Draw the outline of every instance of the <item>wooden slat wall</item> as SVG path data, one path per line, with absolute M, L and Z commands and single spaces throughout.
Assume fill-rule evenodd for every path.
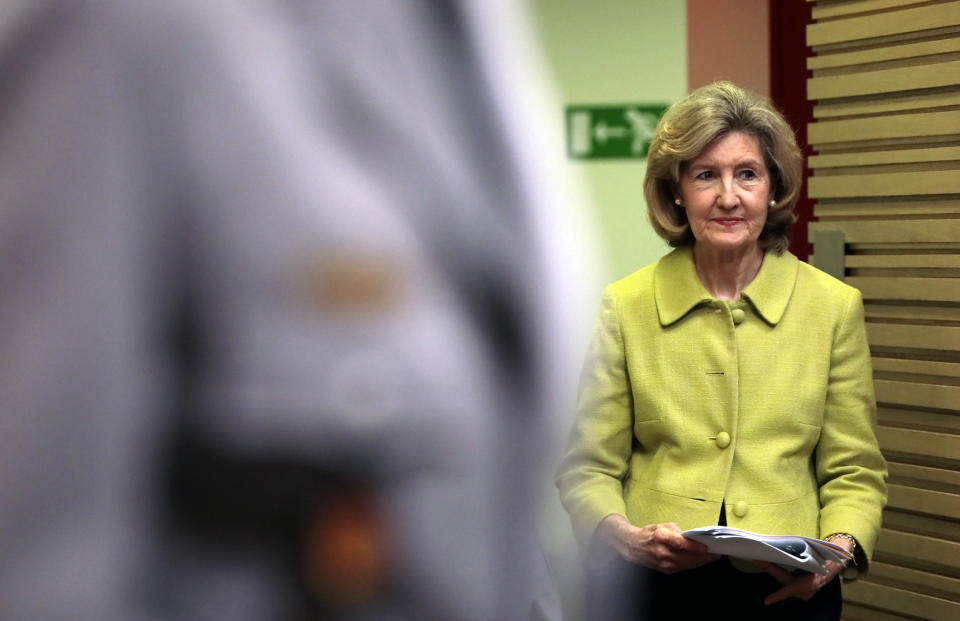
M 809 195 L 816 200 L 814 230 L 841 230 L 845 237 L 845 281 L 863 291 L 878 400 L 879 439 L 890 468 L 890 497 L 871 573 L 864 578 L 845 585 L 844 620 L 960 620 L 960 0 L 818 0 L 812 9 L 815 23 L 807 28 L 807 42 L 814 52 L 807 62 L 814 75 L 808 82 L 808 97 L 816 103 L 807 136 L 816 154 L 810 157 Z

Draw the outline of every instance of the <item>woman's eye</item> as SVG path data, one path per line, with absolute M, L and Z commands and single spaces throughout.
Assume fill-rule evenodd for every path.
M 704 171 L 699 173 L 696 177 L 696 179 L 704 180 L 708 180 L 713 179 L 713 175 L 712 171 Z
M 747 180 L 754 180 L 758 178 L 754 170 L 746 169 L 740 172 L 741 178 Z

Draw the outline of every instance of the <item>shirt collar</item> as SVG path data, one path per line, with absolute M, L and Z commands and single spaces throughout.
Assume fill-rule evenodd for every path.
M 665 326 L 675 323 L 695 307 L 713 300 L 698 278 L 693 261 L 692 246 L 688 245 L 676 249 L 661 259 L 655 268 L 654 281 L 654 292 L 660 323 Z M 772 325 L 776 325 L 782 317 L 792 294 L 797 278 L 799 260 L 788 251 L 780 255 L 768 251 L 756 277 L 742 292 L 742 297 L 749 302 L 763 319 Z

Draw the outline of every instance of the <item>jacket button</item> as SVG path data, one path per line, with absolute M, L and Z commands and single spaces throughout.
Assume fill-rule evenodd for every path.
M 738 501 L 734 504 L 733 511 L 734 515 L 741 518 L 745 516 L 747 512 L 748 506 L 745 501 Z
M 724 431 L 722 431 L 717 434 L 716 441 L 717 446 L 721 449 L 727 448 L 730 444 L 730 434 Z
M 745 313 L 742 309 L 738 308 L 731 311 L 731 315 L 734 323 L 738 325 L 745 319 Z

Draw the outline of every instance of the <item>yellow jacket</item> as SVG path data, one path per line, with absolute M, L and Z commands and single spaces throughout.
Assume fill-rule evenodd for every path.
M 606 288 L 582 380 L 578 408 L 568 450 L 556 474 L 561 496 L 582 545 L 586 545 L 599 522 L 609 514 L 622 514 L 634 525 L 674 521 L 685 529 L 715 524 L 724 500 L 728 525 L 758 532 L 822 537 L 841 530 L 855 536 L 869 559 L 878 534 L 886 493 L 886 466 L 876 439 L 872 375 L 860 292 L 787 254 L 767 253 L 758 274 L 735 303 L 713 300 L 697 278 L 690 247 L 684 247 Z

